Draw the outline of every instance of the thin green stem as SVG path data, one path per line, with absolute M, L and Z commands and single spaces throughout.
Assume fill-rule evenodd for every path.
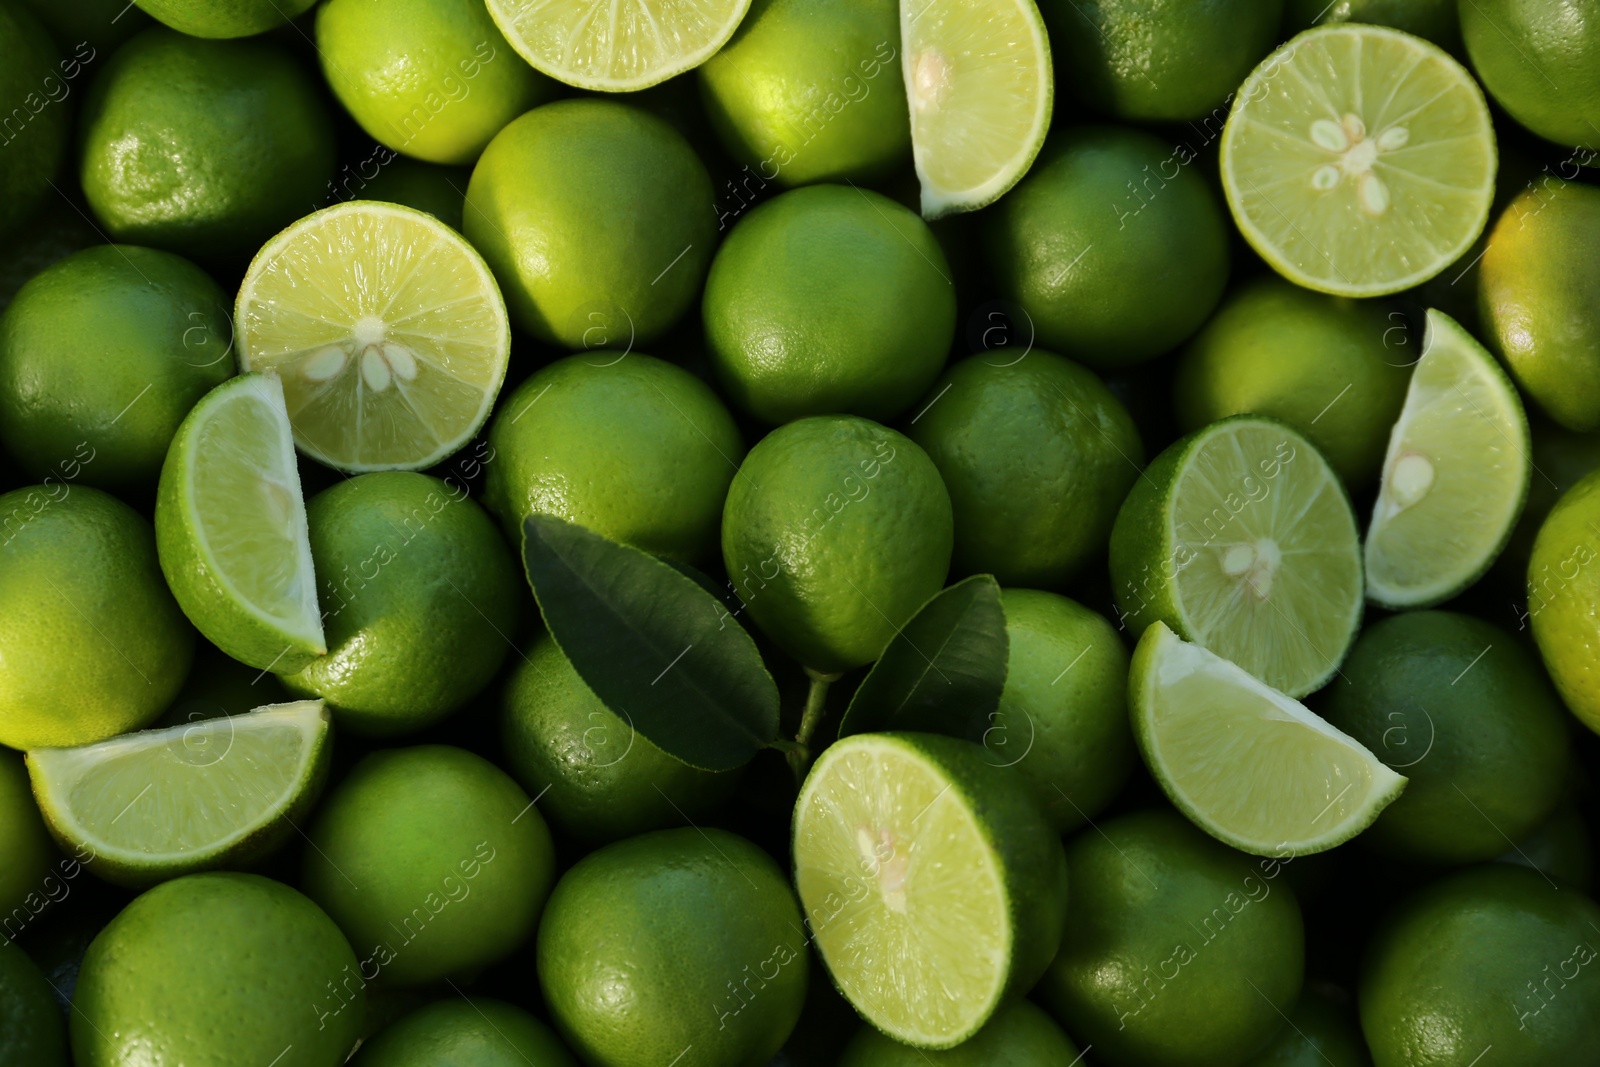
M 810 681 L 807 697 L 802 714 L 801 722 L 795 739 L 799 748 L 790 750 L 786 755 L 797 781 L 802 780 L 811 760 L 810 741 L 820 722 L 825 709 L 827 692 L 832 683 L 839 678 L 839 674 L 826 674 L 807 668 L 806 673 Z

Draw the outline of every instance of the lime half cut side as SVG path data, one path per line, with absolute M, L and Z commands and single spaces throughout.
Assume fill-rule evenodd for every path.
M 347 472 L 424 469 L 451 455 L 472 438 L 487 418 L 505 376 L 510 346 L 509 324 L 500 291 L 483 259 L 459 234 L 427 213 L 393 204 L 354 200 L 307 215 L 269 241 L 254 258 L 241 285 L 236 308 L 236 339 L 242 369 L 277 372 L 281 378 L 297 446 L 313 459 Z
M 1492 563 L 1508 539 L 1526 498 L 1531 469 L 1530 429 L 1521 400 L 1503 368 L 1466 330 L 1440 311 L 1429 310 L 1423 353 L 1415 367 L 1401 415 L 1391 434 L 1365 549 L 1368 598 L 1392 610 L 1422 607 L 1445 601 L 1472 584 Z
M 169 586 L 183 611 L 201 633 L 231 657 L 259 669 L 297 669 L 326 652 L 305 510 L 294 446 L 281 383 L 275 375 L 243 374 L 210 391 L 191 411 L 180 426 L 163 465 L 154 513 L 159 561 Z
M 1053 81 L 1051 57 L 1044 24 L 1034 0 L 1001 0 L 977 5 L 968 0 L 905 0 L 901 5 L 902 71 L 910 108 L 914 160 L 921 187 L 921 212 L 928 219 L 980 208 L 999 198 L 1024 175 L 1044 144 L 1052 113 Z
M 1240 86 L 1221 141 L 1221 171 L 1228 204 L 1244 237 L 1273 268 L 1293 282 L 1323 292 L 1360 298 L 1394 293 L 1429 280 L 1461 256 L 1484 229 L 1493 195 L 1497 156 L 1490 115 L 1484 97 L 1471 75 L 1442 49 L 1418 37 L 1375 25 L 1339 24 L 1305 31 L 1268 56 Z
M 1173 803 L 1203 830 L 1230 846 L 1256 855 L 1286 857 L 1329 850 L 1364 830 L 1401 792 L 1407 782 L 1360 744 L 1284 694 L 1265 685 L 1234 664 L 1180 638 L 1159 621 L 1145 631 L 1134 654 L 1130 671 L 1130 700 L 1135 734 L 1147 765 Z
M 309 806 L 326 772 L 330 719 L 321 701 L 304 701 L 260 707 L 251 713 L 124 735 L 84 747 L 33 749 L 26 758 L 40 808 L 56 836 L 91 857 L 97 871 L 124 885 L 144 885 L 187 872 L 246 863 L 282 841 L 295 814 Z
M 750 6 L 750 0 L 488 0 L 489 14 L 517 53 L 536 69 L 557 80 L 587 90 L 611 92 L 634 91 L 652 86 L 700 65 L 718 51 L 734 33 Z

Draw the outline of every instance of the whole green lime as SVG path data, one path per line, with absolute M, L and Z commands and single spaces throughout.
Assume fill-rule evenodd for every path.
M 33 277 L 0 318 L 0 441 L 30 477 L 61 480 L 70 466 L 80 466 L 79 482 L 104 488 L 148 491 L 154 484 L 177 426 L 198 399 L 235 372 L 231 318 L 226 295 L 206 273 L 178 255 L 135 246 L 101 245 L 69 256 Z
M 983 224 L 988 263 L 1001 294 L 1020 306 L 1038 344 L 1098 367 L 1120 367 L 1145 361 L 1180 344 L 1204 322 L 1220 299 L 1228 277 L 1228 226 L 1215 194 L 1181 148 L 1175 150 L 1152 134 L 1117 126 L 1075 127 L 1049 141 L 1027 176 L 997 204 Z
M 1467 1067 L 1489 1052 L 1521 1067 L 1561 1067 L 1590 1061 L 1600 1037 L 1600 986 L 1585 969 L 1596 964 L 1595 929 L 1600 926 L 1600 907 L 1578 892 L 1556 888 L 1533 871 L 1493 864 L 1440 880 L 1406 901 L 1369 944 L 1358 996 L 1362 1027 L 1376 1067 Z
M 1600 301 L 1600 188 L 1550 179 L 1528 190 L 1511 202 L 1492 228 L 1479 268 L 1479 314 L 1485 342 L 1500 356 L 1523 393 L 1557 422 L 1571 430 L 1586 431 L 1600 427 L 1600 322 L 1592 313 Z M 1592 21 L 1600 29 L 1600 16 Z
M 1526 501 L 1505 546 L 1486 576 L 1506 599 L 1516 602 L 1527 595 L 1531 554 L 1539 530 L 1561 497 L 1585 476 L 1600 467 L 1600 432 L 1573 432 L 1534 411 L 1529 418 L 1531 468 L 1536 472 L 1529 479 Z M 1526 629 L 1528 618 L 1521 618 L 1517 629 Z
M 1552 816 L 1497 857 L 1498 862 L 1531 868 L 1560 883 L 1583 892 L 1589 892 L 1592 886 L 1594 865 L 1594 848 L 1588 826 L 1579 808 L 1573 803 L 1558 808 Z
M 61 480 L 0 495 L 0 688 L 0 744 L 18 748 L 88 744 L 150 724 L 181 688 L 193 657 L 194 634 L 168 590 L 158 566 L 152 525 L 128 506 L 97 489 L 71 485 L 65 472 Z
M 752 1067 L 766 1063 L 785 1041 L 798 1020 L 805 997 L 809 958 L 799 907 L 787 878 L 772 859 L 749 841 L 723 830 L 685 828 L 652 832 L 607 846 L 581 859 L 556 883 L 536 938 L 538 976 L 553 1022 L 580 1056 L 595 1067 L 661 1067 L 679 1057 L 682 1067 Z
M 501 520 L 514 546 L 522 543 L 522 520 L 531 513 L 551 514 L 652 553 L 692 563 L 714 553 L 723 504 L 744 452 L 743 439 L 724 403 L 704 382 L 673 364 L 642 354 L 598 351 L 560 359 L 534 373 L 501 401 L 490 430 L 484 502 Z
M 722 389 L 739 408 L 774 425 L 808 415 L 847 413 L 885 420 L 900 414 L 923 393 L 943 365 L 954 336 L 956 304 L 949 265 L 930 228 L 913 212 L 878 193 L 843 186 L 817 185 L 785 193 L 751 211 L 734 228 L 716 255 L 707 279 L 702 311 L 711 361 Z
M 1063 89 L 1094 113 L 1130 121 L 1185 121 L 1213 117 L 1220 129 L 1234 91 L 1278 39 L 1283 0 L 1042 0 L 1041 5 L 1056 53 L 1055 68 Z
M 166 25 L 184 34 L 199 38 L 235 38 L 259 34 L 288 22 L 310 8 L 317 0 L 133 0 L 147 13 Z
M 554 97 L 557 84 L 527 65 L 509 46 L 480 0 L 331 0 L 317 10 L 315 36 L 323 73 L 338 99 L 368 134 L 384 145 L 418 159 L 457 165 L 472 163 L 499 130 L 527 110 Z
M 355 954 L 333 921 L 306 897 L 281 883 L 251 874 L 206 872 L 165 882 L 135 899 L 96 936 L 84 957 L 73 996 L 71 1039 L 76 1067 L 126 1067 L 130 1064 L 272 1064 L 276 1067 L 335 1067 L 344 1061 L 361 1031 L 365 980 Z
M 380 751 L 361 760 L 323 803 L 311 828 L 301 881 L 307 894 L 326 909 L 355 946 L 368 980 L 379 974 L 386 984 L 410 985 L 469 975 L 517 950 L 533 930 L 554 879 L 555 863 L 549 830 L 528 796 L 506 773 L 475 754 L 451 746 L 433 745 Z
M 1453 612 L 1419 611 L 1388 617 L 1368 626 L 1353 646 L 1339 677 L 1323 694 L 1319 709 L 1330 722 L 1368 747 L 1377 757 L 1410 780 L 1404 792 L 1366 832 L 1368 842 L 1404 857 L 1444 863 L 1462 863 L 1490 859 L 1541 824 L 1559 803 L 1566 780 L 1568 740 L 1560 702 L 1533 657 L 1507 631 L 1482 620 Z
M 733 587 L 760 628 L 809 669 L 828 675 L 875 661 L 896 632 L 945 583 L 952 549 L 951 499 L 934 465 L 920 446 L 893 430 L 855 416 L 819 416 L 792 422 L 772 432 L 751 450 L 730 488 L 722 522 L 723 559 Z
M 653 339 L 673 325 L 698 297 L 715 240 L 710 177 L 686 140 L 667 122 L 640 108 L 600 99 L 579 99 L 537 107 L 504 127 L 482 152 L 467 189 L 464 234 L 490 265 L 503 291 L 513 322 L 543 341 L 572 349 L 624 348 Z
M 81 122 L 81 181 L 90 206 L 112 240 L 158 247 L 200 258 L 233 258 L 247 256 L 274 233 L 322 202 L 334 168 L 334 137 L 326 103 L 312 73 L 279 46 L 265 41 L 206 41 L 157 27 L 138 35 L 117 51 L 90 87 Z
M 1169 809 L 1120 816 L 1074 838 L 1067 850 L 1071 895 L 1062 947 L 1040 987 L 1045 1002 L 1073 1035 L 1095 1048 L 1097 1060 L 1113 1067 L 1182 1067 L 1239 1062 L 1265 1046 L 1300 993 L 1304 964 L 1304 933 L 1298 903 L 1282 874 L 1287 860 L 1247 857 L 1219 844 Z
M 1386 26 L 1422 37 L 1459 56 L 1461 52 L 1460 24 L 1457 12 L 1458 0 L 1324 0 L 1284 0 L 1284 37 L 1290 37 L 1313 26 L 1349 22 Z
M 1403 404 L 1415 351 L 1389 345 L 1407 332 L 1376 304 L 1310 292 L 1272 275 L 1244 284 L 1229 296 L 1184 350 L 1172 382 L 1173 406 L 1186 433 L 1230 415 L 1249 413 L 1275 416 L 1304 433 L 1321 450 L 1350 489 L 1363 488 L 1378 478 L 1390 432 Z
M 736 772 L 712 772 L 694 768 L 668 755 L 597 698 L 549 634 L 540 635 L 512 670 L 503 701 L 501 731 L 506 762 L 526 790 L 540 797 L 540 810 L 561 832 L 583 841 L 604 842 L 698 819 L 728 796 L 739 779 Z
M 51 986 L 38 967 L 14 941 L 0 938 L 0 1062 L 25 1067 L 68 1067 L 68 1044 L 66 1030 Z
M 328 653 L 282 680 L 293 694 L 327 700 L 341 729 L 385 737 L 414 730 L 443 718 L 477 694 L 497 672 L 508 651 L 519 608 L 519 571 L 490 517 L 462 493 L 433 477 L 409 472 L 381 472 L 352 477 L 316 495 L 306 505 L 313 564 L 322 586 L 319 598 Z
M 351 1067 L 521 1067 L 577 1067 L 576 1062 L 548 1027 L 521 1009 L 494 999 L 462 997 L 434 1002 L 399 1019 L 362 1046 Z
M 1243 1067 L 1371 1067 L 1371 1061 L 1359 1032 L 1345 1014 L 1326 999 L 1307 990 L 1287 1016 L 1283 1026 L 1265 1049 L 1244 1063 Z
M 697 70 L 706 112 L 727 151 L 745 167 L 719 191 L 717 215 L 725 223 L 770 184 L 789 187 L 827 181 L 873 181 L 911 164 L 910 120 L 900 61 L 900 11 L 894 0 L 754 0 L 734 37 Z
M 1098 815 L 1118 793 L 1137 761 L 1128 715 L 1127 692 L 1129 654 L 1115 627 L 1099 614 L 1070 599 L 1049 592 L 1011 588 L 1001 593 L 1010 652 L 1001 700 L 982 738 L 992 762 L 1015 767 L 1029 783 L 1037 806 L 1059 833 L 1070 832 Z
M 19 913 L 25 915 L 38 912 L 51 897 L 46 879 L 57 856 L 57 850 L 46 827 L 32 793 L 28 775 L 21 753 L 0 750 L 0 933 L 9 938 L 20 932 L 13 920 Z
M 1079 574 L 1087 563 L 1102 555 L 1117 511 L 1145 461 L 1138 430 L 1126 408 L 1096 375 L 1073 361 L 1036 349 L 1016 359 L 1001 349 L 957 362 L 938 380 L 908 432 L 933 460 L 950 492 L 955 522 L 954 566 L 962 573 L 991 573 L 1004 584 L 1057 587 Z
M 435 165 L 396 155 L 385 149 L 375 153 L 373 159 L 364 169 L 377 171 L 370 179 L 360 177 L 360 170 L 348 182 L 350 195 L 355 198 L 392 202 L 427 212 L 459 231 L 463 225 L 464 197 L 470 175 L 470 169 Z
M 836 1067 L 1074 1067 L 1082 1058 L 1077 1048 L 1046 1013 L 1027 1000 L 1019 1000 L 999 1009 L 975 1036 L 952 1049 L 926 1051 L 898 1043 L 866 1024 L 860 1027 Z
M 1473 67 L 1488 92 L 1514 119 L 1538 135 L 1559 144 L 1600 149 L 1600 15 L 1588 0 L 1465 0 L 1460 5 L 1461 32 Z
M 1594 651 L 1600 647 L 1600 620 L 1592 608 L 1600 599 L 1600 512 L 1600 470 L 1587 475 L 1562 496 L 1543 523 L 1534 542 L 1528 566 L 1526 621 L 1531 627 L 1541 658 L 1565 705 L 1589 729 L 1600 733 L 1600 662 Z
M 31 14 L 7 3 L 0 3 L 0 97 L 8 108 L 0 134 L 0 236 L 6 236 L 32 218 L 48 192 L 65 155 L 72 114 L 65 100 L 72 87 L 66 72 L 83 69 L 79 56 L 62 60 L 54 40 Z

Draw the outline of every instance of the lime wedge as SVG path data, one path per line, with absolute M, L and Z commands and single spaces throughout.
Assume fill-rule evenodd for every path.
M 1130 670 L 1130 704 L 1135 735 L 1147 765 L 1173 803 L 1203 830 L 1234 848 L 1261 856 L 1297 856 L 1328 850 L 1361 832 L 1401 793 L 1407 782 L 1360 744 L 1294 700 L 1264 684 L 1233 663 L 1182 639 L 1158 620 L 1145 631 L 1135 651 Z
M 236 340 L 242 370 L 275 370 L 281 377 L 296 443 L 311 458 L 349 472 L 427 468 L 458 450 L 475 435 L 487 417 L 504 379 L 509 353 L 509 324 L 500 291 L 482 257 L 455 231 L 424 212 L 388 203 L 351 201 L 307 215 L 276 236 L 255 256 L 240 287 L 236 311 Z
M 1124 502 L 1111 534 L 1110 566 L 1121 618 L 1136 634 L 1157 620 L 1296 699 L 1320 687 L 1334 674 L 1354 638 L 1364 604 L 1360 547 L 1354 516 L 1338 476 L 1306 438 L 1276 419 L 1247 415 L 1217 421 L 1176 442 L 1152 462 Z
M 1460 257 L 1483 231 L 1492 199 L 1497 156 L 1491 120 L 1483 95 L 1471 75 L 1442 49 L 1420 38 L 1379 26 L 1340 24 L 1306 30 L 1267 57 L 1240 87 L 1221 139 L 1221 173 L 1228 204 L 1244 237 L 1275 270 L 1298 285 L 1334 294 L 1361 297 L 1393 293 L 1425 282 Z
M 930 1049 L 950 1048 L 976 1033 L 1008 994 L 1025 992 L 1041 976 L 1059 945 L 1066 907 L 1066 868 L 1059 840 L 1040 815 L 1012 770 L 989 761 L 979 745 L 927 733 L 857 734 L 827 747 L 804 782 L 795 810 L 794 845 L 797 887 L 814 941 L 838 988 L 871 1024 L 902 1043 Z
M 320 700 L 263 706 L 249 713 L 125 735 L 84 747 L 32 749 L 26 756 L 35 795 L 54 834 L 91 860 L 95 872 L 121 885 L 143 886 L 188 872 L 244 864 L 265 855 L 292 833 L 292 820 L 314 802 L 328 764 L 329 716 Z
M 750 0 L 543 0 L 488 0 L 489 13 L 514 50 L 534 68 L 557 80 L 587 90 L 621 92 L 647 88 L 700 65 L 718 51 L 734 33 L 750 5 Z
M 276 376 L 247 373 L 212 390 L 187 415 L 168 450 L 160 478 L 154 515 L 159 561 L 168 584 L 186 616 L 206 638 L 236 660 L 259 669 L 296 670 L 326 652 L 297 463 L 281 384 Z
M 1023 177 L 1044 143 L 1052 114 L 1053 76 L 1046 29 L 1034 0 L 997 0 L 977 5 L 968 0 L 904 0 L 901 5 L 902 71 L 910 106 L 914 160 L 921 187 L 921 211 L 927 219 L 980 208 L 999 198 Z
M 1424 607 L 1447 600 L 1481 577 L 1504 546 L 1521 511 L 1530 481 L 1530 432 L 1522 402 L 1504 370 L 1469 333 L 1444 313 L 1429 309 L 1423 352 L 1415 367 L 1401 414 L 1391 434 L 1379 492 L 1365 546 L 1368 598 L 1391 609 Z

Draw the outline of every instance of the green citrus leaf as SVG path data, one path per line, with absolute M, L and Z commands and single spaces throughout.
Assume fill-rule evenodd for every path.
M 683 571 L 652 556 L 555 517 L 534 514 L 525 520 L 523 554 L 528 578 L 550 634 L 594 693 L 612 710 L 632 721 L 641 734 L 671 756 L 708 771 L 740 767 L 777 737 L 779 693 L 750 635 L 734 620 L 716 596 Z

